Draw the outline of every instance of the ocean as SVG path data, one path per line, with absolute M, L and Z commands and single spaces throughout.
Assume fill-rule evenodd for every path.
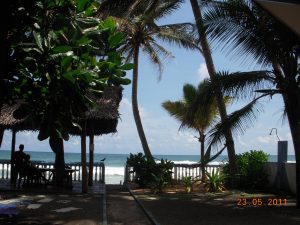
M 124 168 L 126 161 L 127 157 L 129 157 L 129 154 L 104 154 L 94 153 L 94 161 L 98 163 L 101 159 L 105 158 L 105 179 L 107 184 L 118 184 L 123 182 L 124 178 Z M 175 163 L 182 163 L 191 164 L 199 162 L 199 155 L 153 155 L 158 160 L 162 159 L 167 159 L 172 161 Z M 54 163 L 55 157 L 55 153 L 51 152 L 24 151 L 30 155 L 30 159 L 34 161 L 41 161 L 45 162 Z M 65 155 L 65 162 L 67 163 L 80 162 L 81 158 L 81 153 L 70 153 L 66 152 Z M 0 160 L 5 159 L 10 160 L 10 151 L 6 150 L 0 150 Z M 210 164 L 218 164 L 227 162 L 227 156 L 221 155 Z M 269 162 L 277 162 L 277 155 L 269 155 Z M 287 160 L 292 162 L 295 161 L 295 156 L 289 155 Z M 87 153 L 87 155 L 87 161 L 89 158 Z

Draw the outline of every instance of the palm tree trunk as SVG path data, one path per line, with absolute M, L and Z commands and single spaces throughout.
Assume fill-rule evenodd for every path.
M 134 118 L 136 125 L 137 129 L 145 155 L 147 159 L 152 161 L 154 160 L 151 152 L 148 145 L 141 121 L 141 120 L 138 107 L 137 95 L 138 85 L 138 74 L 139 54 L 139 46 L 137 43 L 134 48 L 134 67 L 133 71 L 132 90 L 132 106 Z
M 216 73 L 209 45 L 207 39 L 203 22 L 200 8 L 197 0 L 190 0 L 197 27 L 199 33 L 200 41 L 203 53 L 211 81 L 215 86 L 215 94 L 222 123 L 227 119 L 227 113 L 225 104 L 223 99 L 223 95 L 220 87 L 217 80 Z M 230 169 L 230 173 L 232 180 L 232 186 L 236 186 L 235 182 L 236 180 L 237 168 L 235 154 L 235 150 L 234 143 L 231 130 L 227 129 L 225 132 L 227 150 L 228 152 L 229 165 Z
M 300 109 L 300 94 L 295 91 L 297 87 L 293 88 L 289 88 L 287 93 L 283 95 L 284 102 L 287 115 L 290 127 L 293 143 L 295 152 L 296 166 L 296 184 L 297 204 L 297 208 L 300 208 L 300 119 L 299 115 Z
M 200 146 L 201 162 L 201 171 L 202 175 L 201 180 L 204 184 L 205 180 L 206 182 L 205 166 L 205 137 L 204 133 L 199 131 L 199 140 L 200 144 L 201 148 Z
M 86 159 L 86 122 L 85 120 L 82 126 L 81 143 L 81 155 L 82 173 L 82 193 L 87 193 L 88 189 L 87 173 L 87 169 L 86 164 L 87 166 Z

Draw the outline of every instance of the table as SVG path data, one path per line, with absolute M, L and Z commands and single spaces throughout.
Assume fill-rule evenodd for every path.
M 51 183 L 51 179 L 54 180 L 55 178 L 55 169 L 53 168 L 38 168 L 42 175 L 42 179 L 44 180 L 45 186 L 46 186 Z M 67 186 L 68 188 L 72 188 L 73 187 L 72 182 L 72 173 L 73 173 L 79 170 L 77 170 L 69 168 L 65 168 L 65 173 L 67 180 Z M 47 176 L 46 172 L 49 172 L 48 176 Z

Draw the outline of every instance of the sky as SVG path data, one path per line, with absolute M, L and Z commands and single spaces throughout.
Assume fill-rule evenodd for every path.
M 200 155 L 200 146 L 197 138 L 197 134 L 192 130 L 179 130 L 180 123 L 173 118 L 162 108 L 161 104 L 165 101 L 169 100 L 173 101 L 180 100 L 183 94 L 182 91 L 183 85 L 187 83 L 197 86 L 203 79 L 208 77 L 205 61 L 200 53 L 196 51 L 188 51 L 177 47 L 162 43 L 165 48 L 172 53 L 173 57 L 164 61 L 164 68 L 162 80 L 158 79 L 159 72 L 155 66 L 149 62 L 147 56 L 141 54 L 139 69 L 139 75 L 138 98 L 141 117 L 148 143 L 153 154 L 168 155 Z M 277 155 L 277 139 L 276 135 L 269 135 L 272 128 L 277 128 L 280 140 L 288 140 L 288 154 L 294 155 L 294 150 L 292 145 L 291 136 L 287 120 L 282 120 L 283 106 L 281 96 L 261 101 L 264 110 L 258 114 L 256 122 L 241 136 L 234 136 L 236 153 L 242 153 L 251 150 L 262 150 L 269 154 Z M 142 152 L 142 147 L 138 135 L 132 114 L 131 95 L 131 85 L 124 86 L 123 97 L 119 107 L 120 117 L 116 134 L 111 134 L 95 137 L 95 153 L 101 153 L 124 154 Z M 213 48 L 213 58 L 217 70 L 227 70 L 231 72 L 240 71 L 258 70 L 261 69 L 259 65 L 255 64 L 255 60 L 250 58 L 245 59 L 241 59 L 241 57 L 232 55 L 228 56 L 218 48 Z M 21 132 L 17 134 L 17 146 L 22 143 L 25 144 L 25 150 L 36 151 L 51 151 L 47 140 L 42 142 L 37 140 L 38 133 L 30 132 Z M 188 0 L 180 9 L 158 23 L 163 24 L 168 24 L 182 22 L 194 22 L 193 14 Z M 65 152 L 80 152 L 80 138 L 72 137 L 65 145 Z M 5 131 L 4 138 L 1 149 L 10 149 L 11 143 L 11 132 Z M 227 108 L 229 113 L 241 107 L 245 102 L 235 102 Z M 132 72 L 129 72 L 127 76 L 132 79 Z

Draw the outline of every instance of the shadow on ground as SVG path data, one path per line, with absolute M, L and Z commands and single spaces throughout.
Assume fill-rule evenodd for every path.
M 144 205 L 152 214 L 161 225 L 265 225 L 269 224 L 276 225 L 293 225 L 300 224 L 300 209 L 296 209 L 294 199 L 287 199 L 288 203 L 286 206 L 281 205 L 273 206 L 267 206 L 268 199 L 280 198 L 275 196 L 267 196 L 261 197 L 263 202 L 264 206 L 254 206 L 248 201 L 247 206 L 237 206 L 238 200 L 241 196 L 237 194 L 212 195 L 204 196 L 206 195 L 178 195 L 161 195 L 161 196 L 138 194 L 138 197 Z M 255 197 L 251 196 L 250 201 Z

